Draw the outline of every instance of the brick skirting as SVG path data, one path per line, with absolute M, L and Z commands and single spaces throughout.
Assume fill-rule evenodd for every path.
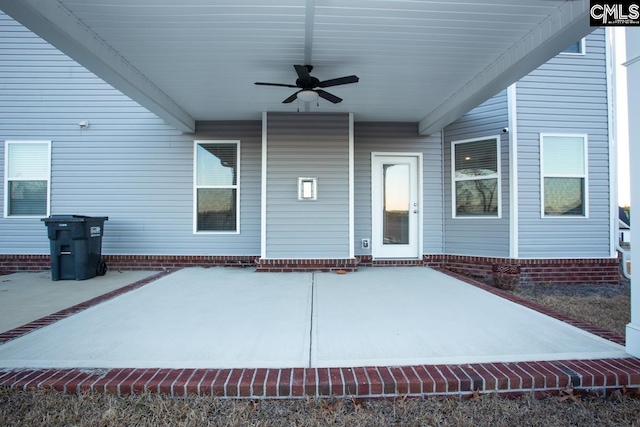
M 256 272 L 298 272 L 321 271 L 325 272 L 342 270 L 346 272 L 353 272 L 358 270 L 358 260 L 355 258 L 346 258 L 344 259 L 258 259 L 256 262 Z
M 375 260 L 365 255 L 342 259 L 320 259 L 310 260 L 304 259 L 270 260 L 260 259 L 259 255 L 251 256 L 183 256 L 161 255 L 107 255 L 103 257 L 111 270 L 159 270 L 197 266 L 204 267 L 220 266 L 235 267 L 256 267 L 256 271 L 265 272 L 322 271 L 344 270 L 350 272 L 357 271 L 358 266 L 382 267 L 387 266 L 425 266 L 445 269 L 472 277 L 487 283 L 493 283 L 495 279 L 508 283 L 528 284 L 533 283 L 574 284 L 588 283 L 595 284 L 618 284 L 620 279 L 620 270 L 618 258 L 568 259 L 516 259 L 436 254 L 438 255 L 424 255 L 421 260 Z M 41 271 L 50 269 L 50 257 L 46 255 L 0 255 L 0 274 L 21 271 Z
M 0 370 L 0 387 L 27 389 L 48 388 L 71 394 L 75 394 L 89 391 L 119 395 L 139 394 L 144 392 L 161 393 L 175 397 L 198 396 L 214 396 L 231 398 L 301 398 L 308 396 L 335 397 L 396 398 L 435 396 L 470 396 L 475 393 L 506 393 L 510 395 L 532 393 L 539 398 L 558 393 L 568 387 L 588 391 L 601 396 L 623 388 L 636 389 L 640 384 L 640 361 L 632 358 L 617 359 L 468 364 L 464 365 L 425 365 L 386 367 L 302 368 L 266 369 L 262 368 L 232 369 L 27 369 Z

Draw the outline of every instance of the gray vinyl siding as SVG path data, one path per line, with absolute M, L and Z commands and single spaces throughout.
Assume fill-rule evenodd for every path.
M 371 249 L 361 249 L 362 239 L 372 239 L 371 164 L 371 152 L 398 152 L 423 153 L 423 254 L 438 254 L 442 253 L 443 230 L 442 225 L 442 143 L 440 134 L 426 136 L 418 135 L 416 123 L 386 123 L 356 122 L 354 126 L 355 144 L 354 164 L 355 176 L 354 191 L 355 229 L 355 255 L 371 255 Z
M 448 254 L 499 257 L 508 257 L 510 244 L 509 229 L 509 134 L 502 133 L 502 129 L 508 126 L 508 104 L 506 91 L 502 91 L 444 129 L 444 223 L 445 229 L 444 252 Z M 500 135 L 501 165 L 501 218 L 453 218 L 452 207 L 451 152 L 451 142 L 484 137 L 492 137 Z
M 52 140 L 51 189 L 51 214 L 108 215 L 103 242 L 103 252 L 107 254 L 225 255 L 260 255 L 260 188 L 261 122 L 220 122 L 198 123 L 196 134 L 182 134 L 110 86 L 5 15 L 0 14 L 0 142 L 0 159 L 4 159 L 4 140 Z M 241 226 L 239 234 L 193 234 L 193 139 L 214 139 L 239 140 L 241 148 L 240 168 Z M 0 217 L 0 254 L 49 254 L 49 245 L 44 224 L 37 218 L 24 219 Z M 0 187 L 0 208 L 4 209 L 4 181 Z M 90 128 L 82 131 L 77 123 L 89 119 Z M 4 161 L 0 161 L 0 177 L 4 178 Z
M 349 258 L 349 114 L 323 114 L 301 113 L 288 114 L 268 113 L 267 119 L 266 257 L 274 259 Z M 298 200 L 298 177 L 317 178 L 317 201 Z
M 610 203 L 608 119 L 606 61 L 605 50 L 605 31 L 601 27 L 586 38 L 586 55 L 559 55 L 517 83 L 518 156 L 519 192 L 519 256 L 523 258 L 535 258 L 608 257 L 610 253 Z M 540 133 L 568 133 L 588 135 L 588 218 L 541 218 L 540 147 Z

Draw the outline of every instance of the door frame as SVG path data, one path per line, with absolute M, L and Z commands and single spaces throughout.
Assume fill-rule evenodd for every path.
M 424 208 L 423 193 L 423 153 L 419 152 L 371 152 L 371 179 L 370 184 L 371 206 L 371 234 L 372 238 L 371 245 L 371 253 L 373 259 L 390 259 L 390 257 L 386 257 L 376 254 L 377 248 L 376 240 L 382 232 L 379 218 L 377 212 L 373 195 L 375 182 L 374 181 L 374 169 L 376 165 L 376 158 L 382 157 L 417 158 L 416 176 L 418 204 L 417 225 L 416 230 L 417 236 L 413 236 L 417 241 L 417 252 L 414 256 L 405 258 L 395 258 L 398 259 L 421 259 L 423 255 L 423 224 L 424 216 L 423 212 Z

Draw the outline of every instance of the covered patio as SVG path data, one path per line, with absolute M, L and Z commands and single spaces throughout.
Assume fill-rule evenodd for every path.
M 604 338 L 604 332 L 593 329 L 599 336 L 489 292 L 485 285 L 467 283 L 448 274 L 423 267 L 405 268 L 365 268 L 350 274 L 318 273 L 257 274 L 251 269 L 225 268 L 189 268 L 146 277 L 96 300 L 96 304 L 70 315 L 46 316 L 29 327 L 0 333 L 0 384 L 16 387 L 53 387 L 69 392 L 87 389 L 124 393 L 148 390 L 182 395 L 188 393 L 254 397 L 325 395 L 461 394 L 474 391 L 556 391 L 570 385 L 598 390 L 636 384 L 640 378 L 640 363 L 626 354 L 622 345 Z M 90 285 L 90 281 L 75 283 L 79 288 Z M 117 271 L 102 277 L 118 279 Z M 14 311 L 28 311 L 28 307 L 14 307 Z

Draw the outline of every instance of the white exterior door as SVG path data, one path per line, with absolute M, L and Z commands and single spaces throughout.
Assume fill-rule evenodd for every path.
M 419 155 L 399 155 L 377 154 L 373 153 L 372 158 L 372 254 L 375 259 L 397 258 L 417 259 L 420 255 L 420 233 L 421 205 L 419 171 Z

